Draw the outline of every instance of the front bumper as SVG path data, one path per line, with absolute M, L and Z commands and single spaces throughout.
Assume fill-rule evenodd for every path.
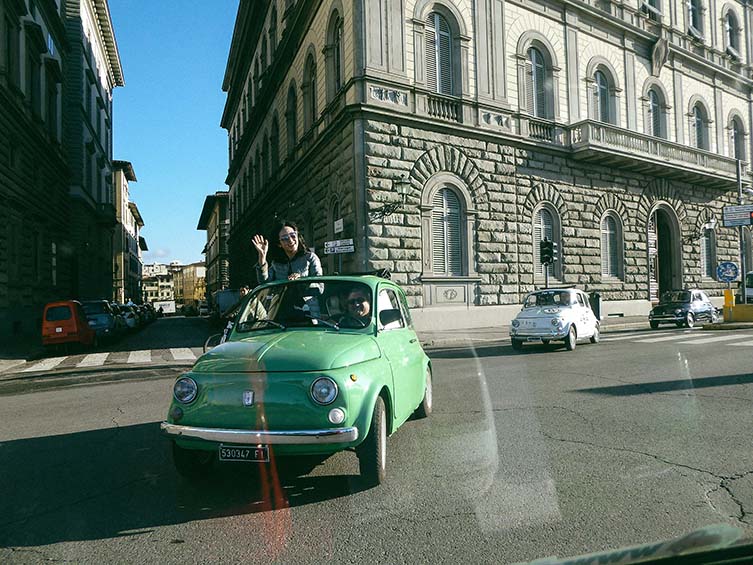
M 205 428 L 179 425 L 161 422 L 161 430 L 165 435 L 178 439 L 197 439 L 219 443 L 223 442 L 240 445 L 311 445 L 334 444 L 347 444 L 358 440 L 358 428 L 354 427 L 316 430 L 275 431 L 210 428 Z
M 660 323 L 666 322 L 667 323 L 675 323 L 684 322 L 686 319 L 687 313 L 684 312 L 679 314 L 661 314 L 657 315 L 651 314 L 649 317 L 649 321 Z
M 558 340 L 565 339 L 569 332 L 569 324 L 563 328 L 553 327 L 549 330 L 541 328 L 511 328 L 510 333 L 511 338 L 526 340 L 530 338 L 532 340 L 538 339 L 541 340 Z

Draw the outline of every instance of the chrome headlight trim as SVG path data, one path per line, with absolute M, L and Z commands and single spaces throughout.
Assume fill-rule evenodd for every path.
M 315 403 L 322 406 L 328 405 L 335 401 L 339 393 L 339 390 L 336 382 L 329 377 L 323 376 L 316 379 L 312 384 L 310 390 L 310 396 Z M 317 397 L 316 390 L 322 386 L 328 386 L 330 390 L 324 397 Z
M 173 395 L 176 401 L 182 404 L 189 404 L 195 400 L 198 392 L 198 387 L 195 381 L 191 377 L 183 376 L 176 380 L 173 389 Z M 186 394 L 180 394 L 179 389 L 182 393 Z

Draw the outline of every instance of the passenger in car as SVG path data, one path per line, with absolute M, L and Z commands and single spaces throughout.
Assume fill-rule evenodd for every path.
M 314 276 L 321 276 L 323 273 L 320 259 L 307 245 L 297 226 L 294 222 L 282 221 L 274 229 L 270 241 L 275 240 L 278 244 L 270 246 L 268 240 L 258 234 L 253 237 L 252 243 L 258 254 L 257 277 L 260 284 L 277 280 L 293 280 L 301 277 Z M 270 263 L 266 262 L 269 257 Z

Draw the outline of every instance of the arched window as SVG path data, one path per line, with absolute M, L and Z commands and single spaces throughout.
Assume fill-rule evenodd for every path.
M 261 70 L 264 74 L 269 63 L 268 56 L 268 51 L 267 40 L 266 36 L 262 38 L 261 51 Z
M 734 12 L 730 8 L 725 15 L 724 20 L 724 27 L 726 48 L 727 52 L 739 58 L 740 56 L 740 37 L 738 20 Z
M 597 70 L 594 75 L 595 102 L 596 120 L 607 123 L 612 123 L 612 113 L 610 95 L 610 85 L 606 75 L 602 70 Z
M 665 137 L 665 132 L 666 130 L 664 122 L 662 98 L 655 88 L 651 88 L 648 93 L 648 109 L 647 132 L 650 135 L 657 137 Z
M 335 90 L 338 91 L 342 88 L 343 84 L 343 23 L 341 18 L 337 17 L 334 28 L 333 39 L 333 74 Z
M 713 229 L 709 228 L 704 228 L 701 238 L 701 273 L 704 278 L 715 278 L 716 268 L 716 252 L 715 233 Z
M 453 95 L 453 70 L 452 35 L 450 27 L 445 17 L 435 11 L 428 16 L 425 28 L 426 46 L 426 66 L 427 88 L 434 92 L 449 95 Z
M 297 134 L 297 96 L 295 84 L 291 83 L 288 90 L 286 112 L 285 111 L 286 125 L 286 133 L 287 153 L 290 157 L 294 153 L 297 142 L 296 136 Z
M 552 100 L 553 95 L 552 91 L 551 68 L 547 68 L 548 66 L 545 58 L 540 49 L 534 47 L 530 47 L 527 54 L 526 73 L 528 82 L 526 93 L 527 104 L 529 113 L 536 117 L 545 118 L 552 118 L 552 113 L 550 109 L 553 105 Z
M 262 157 L 262 173 L 264 182 L 266 183 L 270 177 L 270 171 L 269 167 L 270 159 L 270 148 L 269 135 L 265 134 L 263 142 Z
M 548 206 L 541 206 L 535 213 L 533 219 L 533 247 L 534 273 L 535 277 L 544 277 L 544 267 L 541 263 L 540 244 L 545 239 L 557 243 L 561 251 L 558 223 L 558 217 L 555 216 L 555 212 Z M 556 277 L 559 274 L 561 259 L 553 265 L 548 265 L 549 274 Z
M 268 31 L 269 40 L 270 54 L 272 59 L 274 59 L 277 43 L 277 13 L 276 6 L 273 6 L 271 11 L 269 33 Z
M 258 98 L 260 87 L 260 76 L 259 59 L 257 58 L 254 64 L 253 85 L 253 92 L 254 100 L 258 102 Z
M 440 274 L 458 276 L 463 274 L 462 263 L 461 207 L 459 198 L 452 189 L 442 188 L 437 191 L 432 200 L 431 229 L 432 270 L 434 274 Z
M 316 89 L 316 64 L 313 54 L 309 53 L 304 66 L 303 83 L 304 122 L 304 130 L 307 131 L 313 127 L 317 114 Z
M 730 156 L 736 159 L 745 160 L 746 156 L 745 153 L 745 134 L 743 124 L 741 120 L 738 116 L 734 116 L 731 120 L 730 125 Z
M 702 103 L 698 101 L 693 107 L 691 114 L 691 137 L 692 145 L 700 149 L 709 150 L 709 143 L 708 120 L 707 113 Z
M 619 278 L 621 275 L 621 235 L 620 222 L 613 213 L 608 213 L 603 218 L 601 224 L 601 272 L 602 276 Z
M 276 115 L 275 115 L 272 122 L 270 137 L 270 152 L 271 176 L 275 178 L 279 167 L 279 123 Z
M 704 31 L 703 27 L 703 8 L 701 0 L 688 0 L 687 4 L 688 14 L 688 25 L 690 34 L 694 36 L 700 40 L 703 36 Z

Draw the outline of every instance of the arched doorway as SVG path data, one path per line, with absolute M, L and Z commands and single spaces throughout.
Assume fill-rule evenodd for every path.
M 658 301 L 661 294 L 669 290 L 682 288 L 683 284 L 682 275 L 681 250 L 681 242 L 679 224 L 676 214 L 670 207 L 664 204 L 659 204 L 650 214 L 647 228 L 648 234 L 649 293 L 649 300 Z

